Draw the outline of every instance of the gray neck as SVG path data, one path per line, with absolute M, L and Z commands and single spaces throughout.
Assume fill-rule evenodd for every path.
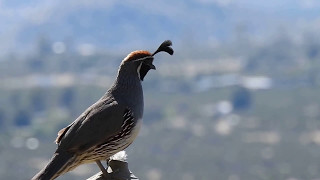
M 144 103 L 143 105 L 143 92 L 141 82 L 138 76 L 137 69 L 133 66 L 124 65 L 122 64 L 119 69 L 117 77 L 113 85 L 109 90 L 108 93 L 112 94 L 113 97 L 120 103 L 130 108 L 135 112 L 138 113 L 137 116 L 142 117 Z
M 131 64 L 121 64 L 118 71 L 117 77 L 114 83 L 114 86 L 121 86 L 119 87 L 124 88 L 127 90 L 134 90 L 131 88 L 140 87 L 141 87 L 141 82 L 138 75 L 137 70 L 138 69 Z

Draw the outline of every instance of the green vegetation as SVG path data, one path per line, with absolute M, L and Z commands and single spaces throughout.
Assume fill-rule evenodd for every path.
M 223 49 L 214 59 L 210 59 L 210 51 L 203 50 L 202 59 L 189 60 L 177 51 L 177 58 L 169 62 L 160 58 L 155 62 L 158 70 L 150 72 L 143 83 L 145 91 L 145 104 L 144 125 L 138 138 L 128 149 L 130 169 L 141 179 L 149 179 L 153 176 L 157 176 L 161 179 L 227 179 L 231 180 L 244 179 L 286 179 L 293 177 L 300 179 L 314 179 L 320 176 L 320 164 L 316 161 L 320 156 L 320 125 L 319 64 L 316 60 L 320 56 L 318 52 L 319 46 L 311 44 L 298 51 L 296 45 L 292 44 L 282 51 L 278 49 L 283 43 L 272 43 L 263 47 L 251 47 L 228 57 L 232 50 L 225 46 L 218 47 L 216 51 Z M 70 123 L 101 96 L 111 84 L 122 56 L 99 54 L 85 56 L 69 53 L 59 54 L 39 53 L 30 57 L 14 57 L 0 61 L 0 76 L 2 82 L 0 88 L 0 155 L 0 175 L 2 179 L 23 179 L 31 177 L 50 158 L 56 146 L 53 142 L 58 131 Z M 240 83 L 247 76 L 253 77 L 258 75 L 270 77 L 273 83 L 270 88 L 260 89 L 251 89 Z M 68 173 L 60 179 L 83 179 L 97 172 L 98 168 L 94 166 L 86 166 L 86 172 L 81 174 Z M 240 56 L 241 66 L 232 66 L 239 61 Z M 226 78 L 223 74 L 232 74 Z

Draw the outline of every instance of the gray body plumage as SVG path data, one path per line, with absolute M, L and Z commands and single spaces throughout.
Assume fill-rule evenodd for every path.
M 137 73 L 134 67 L 128 66 L 127 68 L 126 65 L 121 65 L 117 78 L 112 87 L 108 90 L 106 94 L 90 107 L 74 121 L 59 142 L 58 150 L 61 149 L 73 149 L 83 151 L 90 147 L 104 142 L 109 138 L 121 131 L 121 126 L 124 121 L 123 115 L 127 109 L 131 111 L 135 123 L 142 119 L 143 111 L 143 95 L 141 83 L 137 75 L 133 76 L 131 75 Z M 105 136 L 105 139 L 100 138 Z
M 57 139 L 58 147 L 50 163 L 32 179 L 34 180 L 41 179 L 53 179 L 60 175 L 73 169 L 79 165 L 85 163 L 95 162 L 97 160 L 105 160 L 116 153 L 124 149 L 132 143 L 139 131 L 143 114 L 143 95 L 141 82 L 137 74 L 137 68 L 132 64 L 121 64 L 119 69 L 117 78 L 111 88 L 95 103 L 86 110 L 71 124 L 67 127 L 61 130 Z M 57 164 L 61 164 L 60 168 Z M 52 168 L 53 165 L 57 168 Z
M 165 51 L 172 55 L 173 51 L 170 46 L 172 41 L 165 41 L 153 55 L 147 51 L 135 51 L 129 54 L 122 62 L 118 71 L 117 77 L 111 88 L 95 103 L 87 109 L 72 123 L 58 132 L 58 136 L 56 140 L 58 147 L 52 158 L 47 165 L 37 174 L 31 180 L 51 180 L 73 169 L 81 164 L 105 160 L 116 153 L 124 149 L 131 144 L 138 134 L 142 121 L 144 101 L 143 100 L 143 94 L 141 82 L 150 69 L 155 69 L 153 63 L 153 56 L 158 52 Z

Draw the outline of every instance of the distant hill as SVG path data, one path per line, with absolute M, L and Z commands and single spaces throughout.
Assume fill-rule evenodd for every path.
M 166 39 L 171 39 L 183 46 L 187 42 L 198 42 L 203 45 L 226 41 L 232 39 L 239 33 L 243 33 L 252 38 L 266 38 L 280 27 L 284 27 L 291 31 L 301 31 L 301 25 L 307 29 L 314 24 L 319 16 L 320 8 L 320 3 L 313 0 L 306 1 L 290 0 L 284 0 L 280 2 L 275 0 L 266 1 L 244 0 L 239 1 L 231 0 L 211 0 L 161 1 L 151 1 L 143 0 L 138 2 L 134 1 L 105 1 L 95 0 L 91 1 L 81 0 L 68 1 L 56 0 L 48 0 L 44 1 L 36 0 L 21 1 L 17 0 L 6 0 L 0 2 L 0 55 L 12 52 L 27 52 L 34 49 L 34 45 L 42 36 L 54 41 L 63 41 L 71 43 L 76 47 L 80 44 L 91 44 L 100 49 L 122 49 L 152 45 Z

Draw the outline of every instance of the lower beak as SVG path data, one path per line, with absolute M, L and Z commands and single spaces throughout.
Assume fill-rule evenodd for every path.
M 149 69 L 153 69 L 156 70 L 156 68 L 153 64 L 149 64 L 147 65 L 151 68 Z
M 151 69 L 157 70 L 156 69 L 156 67 L 152 64 L 152 60 L 151 62 L 143 62 L 143 64 L 147 66 Z

